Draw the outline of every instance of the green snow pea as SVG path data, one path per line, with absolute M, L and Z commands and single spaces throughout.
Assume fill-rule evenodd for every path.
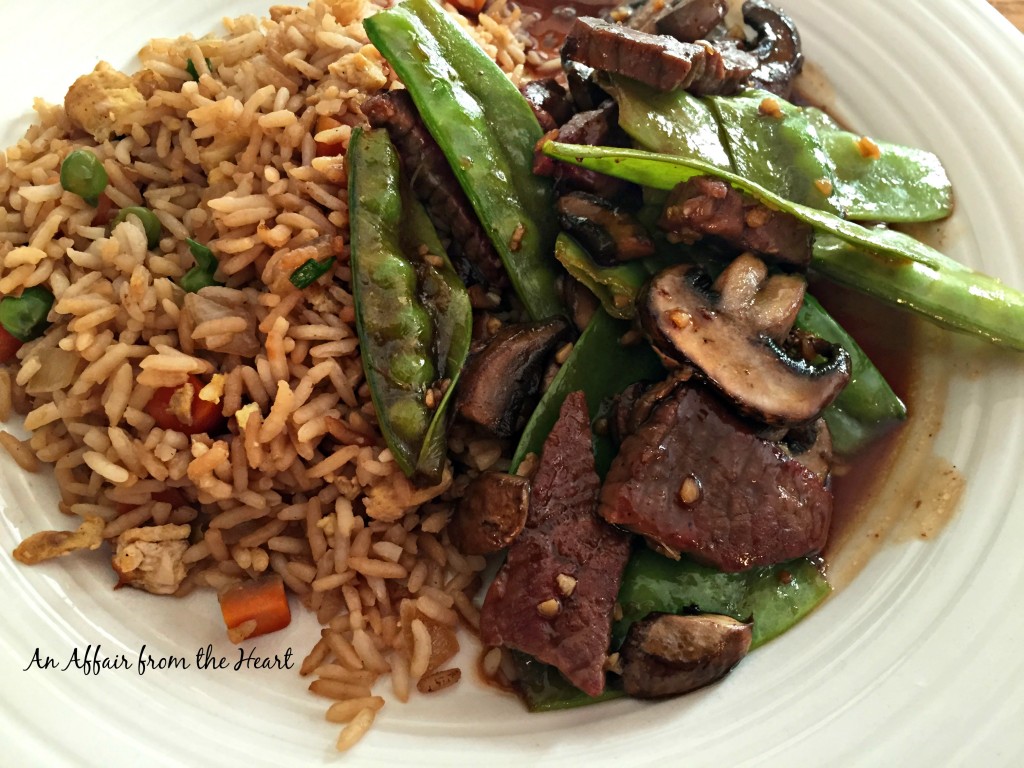
M 636 315 L 635 298 L 646 281 L 660 270 L 680 260 L 671 254 L 660 253 L 647 258 L 611 266 L 602 266 L 593 261 L 585 249 L 569 236 L 563 233 L 558 236 L 555 245 L 555 256 L 571 276 L 583 284 L 600 300 L 605 311 L 611 316 L 618 319 L 630 319 Z
M 504 73 L 433 0 L 408 0 L 364 20 L 368 37 L 396 71 L 412 97 L 424 122 L 445 154 L 455 174 L 501 258 L 516 292 L 532 318 L 539 321 L 565 312 L 556 284 L 557 272 L 551 257 L 556 231 L 551 182 L 532 173 L 533 151 L 542 131 L 529 105 Z
M 539 454 L 543 443 L 557 419 L 563 400 L 571 391 L 584 390 L 592 420 L 597 418 L 607 400 L 620 392 L 628 385 L 641 380 L 657 380 L 664 377 L 664 369 L 657 357 L 646 342 L 627 346 L 620 343 L 621 336 L 630 330 L 630 323 L 612 318 L 599 308 L 590 323 L 574 346 L 572 351 L 545 392 L 524 429 L 512 459 L 513 472 L 529 452 Z M 594 434 L 597 473 L 603 477 L 613 459 L 615 449 L 608 435 Z
M 447 406 L 468 351 L 472 320 L 468 294 L 449 263 L 436 233 L 419 203 L 403 191 L 398 156 L 385 131 L 354 131 L 348 155 L 352 273 L 357 325 L 362 360 L 383 435 L 404 473 L 437 482 L 444 468 L 446 453 Z M 436 385 L 448 382 L 439 402 Z
M 932 152 L 878 140 L 873 141 L 880 151 L 877 157 L 865 156 L 861 149 L 861 136 L 845 131 L 823 111 L 813 108 L 801 109 L 803 119 L 821 138 L 825 152 L 831 160 L 836 197 L 847 218 L 855 220 L 893 222 L 921 222 L 938 220 L 949 216 L 953 209 L 952 185 L 940 160 Z
M 663 94 L 622 76 L 609 76 L 607 86 L 619 105 L 620 123 L 641 148 L 701 161 L 732 171 L 782 197 L 858 220 L 897 222 L 928 221 L 944 218 L 952 212 L 952 186 L 939 159 L 931 152 L 877 140 L 878 158 L 862 155 L 859 135 L 847 132 L 819 109 L 797 107 L 765 91 L 749 90 L 735 96 L 702 99 L 680 90 Z M 776 116 L 764 113 L 761 107 L 768 98 L 779 108 Z
M 809 293 L 805 298 L 795 324 L 799 328 L 843 347 L 851 357 L 851 378 L 849 384 L 822 414 L 829 426 L 835 451 L 840 454 L 850 455 L 866 445 L 897 422 L 906 418 L 906 407 L 893 391 L 882 375 L 855 341 L 824 309 Z
M 602 83 L 618 103 L 620 126 L 644 149 L 701 160 L 727 170 L 732 170 L 732 163 L 721 133 L 717 117 L 707 102 L 682 90 L 661 92 L 635 80 L 618 75 L 609 75 Z
M 712 175 L 772 207 L 789 213 L 817 230 L 812 267 L 823 275 L 892 304 L 916 310 L 938 324 L 985 338 L 995 344 L 1024 351 L 1024 293 L 1006 286 L 997 279 L 978 273 L 907 235 L 883 228 L 869 228 L 785 199 L 744 178 L 700 161 L 629 149 L 581 146 L 547 142 L 543 149 L 550 157 L 665 191 L 696 175 Z

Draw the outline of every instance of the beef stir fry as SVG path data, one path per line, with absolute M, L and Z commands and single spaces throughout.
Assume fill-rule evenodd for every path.
M 468 481 L 454 523 L 455 537 L 476 552 L 507 554 L 483 601 L 480 630 L 484 644 L 514 651 L 521 688 L 534 709 L 569 706 L 624 692 L 644 698 L 683 693 L 719 679 L 753 647 L 788 628 L 829 593 L 821 562 L 832 515 L 831 469 L 905 418 L 906 408 L 853 340 L 806 291 L 808 270 L 841 280 L 835 253 L 844 249 L 935 264 L 956 287 L 989 282 L 903 235 L 852 223 L 940 219 L 952 211 L 950 185 L 934 155 L 849 134 L 820 111 L 787 103 L 804 60 L 793 19 L 765 0 L 648 2 L 573 21 L 561 47 L 562 72 L 514 90 L 500 74 L 482 73 L 479 53 L 446 37 L 448 21 L 427 3 L 411 0 L 368 21 L 368 33 L 407 86 L 370 103 L 370 123 L 386 127 L 411 181 L 409 204 L 425 205 L 460 275 L 493 300 L 476 303 L 473 350 L 453 387 L 451 430 L 478 431 L 505 440 L 511 454 L 507 473 L 487 473 Z M 1021 340 L 1005 336 L 999 319 L 1021 311 L 1020 295 L 1005 290 L 996 302 L 939 313 L 923 299 L 904 302 L 944 323 L 1020 348 Z M 852 283 L 883 300 L 902 301 L 896 293 L 869 274 Z M 495 171 L 481 180 L 464 141 L 486 149 Z M 404 57 L 413 45 L 437 58 L 424 67 Z M 897 193 L 879 194 L 878 173 L 896 181 Z M 442 88 L 432 81 L 430 65 L 448 73 Z M 788 600 L 787 619 L 773 609 Z M 360 141 L 387 141 L 370 131 Z M 479 248 L 485 232 L 495 248 Z

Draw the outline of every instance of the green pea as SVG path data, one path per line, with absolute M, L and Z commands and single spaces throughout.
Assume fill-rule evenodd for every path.
M 223 284 L 216 280 L 213 274 L 204 270 L 198 266 L 194 266 L 180 279 L 180 284 L 183 290 L 187 293 L 194 293 L 205 287 Z
M 395 383 L 417 389 L 425 387 L 432 383 L 437 378 L 434 364 L 419 351 L 404 351 L 396 354 L 390 359 L 390 376 Z
M 421 439 L 427 428 L 429 420 L 429 413 L 426 407 L 413 398 L 399 400 L 388 407 L 387 418 L 394 432 L 404 441 L 415 444 Z
M 129 214 L 136 216 L 142 224 L 146 234 L 148 248 L 153 249 L 157 247 L 163 231 L 161 223 L 154 213 L 147 208 L 139 206 L 130 206 L 121 209 L 111 223 L 111 229 L 126 220 Z
M 63 189 L 81 197 L 89 204 L 95 206 L 99 196 L 104 190 L 108 183 L 108 176 L 98 157 L 91 152 L 83 149 L 79 149 L 72 152 L 66 157 L 61 165 L 60 176 L 60 182 Z
M 13 336 L 24 343 L 39 337 L 48 326 L 47 317 L 54 301 L 54 296 L 50 291 L 39 286 L 34 286 L 24 290 L 20 296 L 8 296 L 0 300 L 0 324 Z

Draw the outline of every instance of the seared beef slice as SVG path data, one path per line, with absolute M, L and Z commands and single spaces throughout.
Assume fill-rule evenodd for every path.
M 557 421 L 545 443 L 532 484 L 530 506 L 526 527 L 509 549 L 507 559 L 487 593 L 481 613 L 480 632 L 484 644 L 518 649 L 558 668 L 571 683 L 592 696 L 602 693 L 605 681 L 604 665 L 608 648 L 613 609 L 629 552 L 628 536 L 597 518 L 596 510 L 600 481 L 595 471 L 588 412 L 584 395 L 579 392 L 567 396 Z
M 832 494 L 816 474 L 786 454 L 779 445 L 758 437 L 752 426 L 730 413 L 721 401 L 698 385 L 686 383 L 660 402 L 641 426 L 624 440 L 601 491 L 600 514 L 604 519 L 642 535 L 653 542 L 729 572 L 775 563 L 818 552 L 825 544 L 831 518 Z

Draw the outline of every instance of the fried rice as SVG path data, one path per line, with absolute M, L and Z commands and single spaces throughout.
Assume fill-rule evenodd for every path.
M 64 513 L 81 520 L 79 535 L 35 542 L 43 557 L 108 543 L 122 582 L 159 594 L 180 596 L 202 587 L 217 589 L 274 572 L 322 624 L 321 635 L 300 667 L 315 693 L 337 700 L 326 716 L 346 724 L 338 749 L 358 742 L 384 701 L 371 690 L 387 674 L 396 700 L 457 683 L 459 671 L 443 667 L 457 649 L 457 625 L 477 626 L 476 594 L 485 560 L 459 554 L 445 532 L 453 497 L 451 472 L 436 487 L 418 488 L 405 478 L 381 439 L 360 359 L 349 280 L 345 152 L 353 127 L 365 123 L 359 106 L 370 93 L 398 86 L 390 69 L 366 38 L 360 21 L 380 8 L 369 0 L 315 0 L 307 8 L 271 7 L 269 18 L 226 19 L 224 36 L 153 40 L 140 51 L 141 70 L 126 76 L 104 64 L 74 83 L 63 106 L 36 102 L 38 121 L 0 160 L 0 295 L 16 295 L 30 286 L 44 286 L 55 295 L 50 327 L 0 370 L 0 420 L 23 414 L 28 440 L 0 431 L 0 443 L 27 472 L 52 464 Z M 61 160 L 83 146 L 96 154 L 110 179 L 106 194 L 113 209 L 145 205 L 164 229 L 157 246 L 149 249 L 144 229 L 134 217 L 112 227 L 98 220 L 95 208 L 59 184 Z M 519 13 L 499 0 L 466 27 L 515 82 L 539 54 L 528 51 Z M 168 387 L 216 405 L 225 423 L 213 436 L 161 429 L 146 408 L 156 391 Z M 218 285 L 187 295 L 177 283 L 193 264 L 187 238 L 207 245 L 219 261 Z M 288 276 L 309 258 L 326 253 L 336 256 L 330 275 L 301 291 Z M 463 447 L 479 470 L 499 460 L 500 445 L 471 440 Z M 253 626 L 242 626 L 231 637 L 241 642 Z M 203 387 L 183 387 L 196 376 Z

